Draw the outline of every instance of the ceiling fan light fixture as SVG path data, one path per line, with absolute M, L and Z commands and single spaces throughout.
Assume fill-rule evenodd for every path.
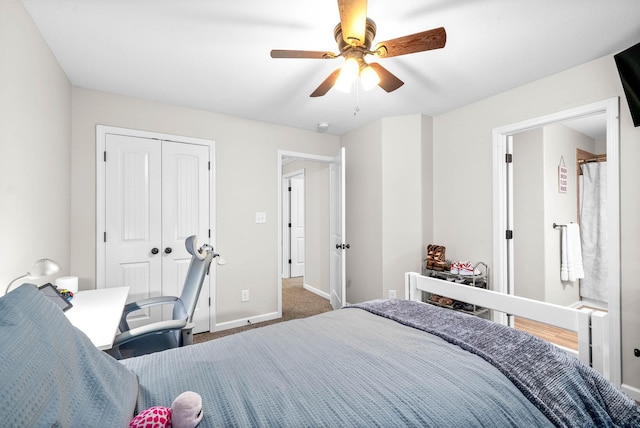
M 367 17 L 367 0 L 338 0 L 338 5 L 340 21 L 334 28 L 333 35 L 338 47 L 338 53 L 315 51 L 287 50 L 271 50 L 271 58 L 303 58 L 328 59 L 343 57 L 345 61 L 342 67 L 335 69 L 309 96 L 316 97 L 324 96 L 331 88 L 335 87 L 344 92 L 350 92 L 356 80 L 361 77 L 363 89 L 367 90 L 377 85 L 388 93 L 397 90 L 405 83 L 377 62 L 373 62 L 369 66 L 364 58 L 368 55 L 372 55 L 382 59 L 443 48 L 446 43 L 446 30 L 441 27 L 387 40 L 376 44 L 372 51 L 373 42 L 377 31 L 377 26 L 373 20 Z
M 365 90 L 369 90 L 371 89 L 380 83 L 380 78 L 374 69 L 370 65 L 366 65 L 362 70 L 360 74 L 361 82 L 362 85 Z
M 336 88 L 344 92 L 350 92 L 352 86 L 355 81 L 358 77 L 360 68 L 359 62 L 354 58 L 347 58 L 343 64 L 338 78 L 335 84 Z

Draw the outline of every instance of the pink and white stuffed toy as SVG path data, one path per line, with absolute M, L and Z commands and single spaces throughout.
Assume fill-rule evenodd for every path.
M 155 406 L 145 410 L 137 415 L 129 424 L 129 428 L 195 428 L 203 418 L 202 405 L 202 400 L 199 394 L 191 391 L 186 391 L 179 395 L 173 402 L 171 407 Z

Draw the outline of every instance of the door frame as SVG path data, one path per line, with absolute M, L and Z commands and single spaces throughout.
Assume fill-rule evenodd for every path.
M 599 114 L 606 114 L 607 129 L 606 139 L 608 192 L 607 197 L 608 227 L 608 272 L 609 300 L 608 304 L 609 318 L 609 379 L 619 387 L 622 381 L 621 316 L 620 204 L 619 107 L 619 97 L 609 99 L 566 110 L 493 129 L 493 262 L 494 266 L 493 275 L 494 291 L 510 293 L 509 284 L 513 283 L 513 273 L 509 268 L 508 260 L 513 258 L 513 245 L 505 237 L 505 232 L 513 222 L 510 190 L 507 186 L 510 170 L 505 167 L 505 157 L 510 136 L 517 133 L 572 119 Z M 506 324 L 505 314 L 499 314 L 498 320 Z
M 297 160 L 306 160 L 330 163 L 335 159 L 331 156 L 320 155 L 282 150 L 277 150 L 277 176 L 278 190 L 277 195 L 278 217 L 277 223 L 278 225 L 278 235 L 277 278 L 278 299 L 277 306 L 277 318 L 282 317 L 282 290 L 283 268 L 283 184 L 283 175 L 282 170 L 284 158 L 294 158 Z
M 216 193 L 215 180 L 216 176 L 215 161 L 215 141 L 211 140 L 147 131 L 104 125 L 96 125 L 96 227 L 95 231 L 96 249 L 96 289 L 105 288 L 105 248 L 104 237 L 106 221 L 105 215 L 106 199 L 105 189 L 106 181 L 105 152 L 107 134 L 113 134 L 152 139 L 160 141 L 166 140 L 179 143 L 209 146 L 209 161 L 211 172 L 209 176 L 209 221 L 211 233 L 211 237 L 197 237 L 200 243 L 207 242 L 216 248 L 216 232 L 215 221 Z M 209 283 L 209 294 L 213 301 L 209 306 L 209 328 L 212 332 L 216 325 L 216 276 L 217 268 L 216 263 L 212 263 L 210 268 Z
M 330 303 L 334 310 L 346 306 L 346 249 L 349 248 L 349 244 L 344 244 L 347 240 L 346 233 L 346 176 L 345 172 L 346 156 L 346 151 L 345 147 L 341 147 L 339 154 L 334 157 L 330 165 L 330 249 L 332 260 L 330 258 Z M 339 259 L 340 269 L 334 268 L 334 260 Z M 339 295 L 339 300 L 336 299 L 338 287 L 340 288 Z M 337 193 L 340 198 L 333 198 Z M 337 234 L 339 228 L 339 236 Z
M 305 169 L 300 169 L 286 174 L 282 175 L 282 205 L 281 209 L 283 214 L 282 217 L 282 229 L 283 255 L 288 254 L 290 259 L 291 251 L 291 232 L 289 227 L 288 229 L 288 224 L 291 220 L 290 215 L 287 217 L 284 212 L 291 209 L 291 197 L 284 197 L 287 193 L 290 179 L 301 175 L 305 181 Z M 291 265 L 286 262 L 286 257 L 282 257 L 282 265 L 283 279 L 291 277 Z M 289 269 L 288 275 L 284 273 Z M 305 194 L 306 192 L 306 186 L 305 188 Z

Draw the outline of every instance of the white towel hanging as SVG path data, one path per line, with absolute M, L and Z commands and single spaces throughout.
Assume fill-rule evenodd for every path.
M 561 270 L 560 275 L 562 281 L 566 281 L 573 282 L 577 279 L 584 278 L 584 271 L 582 261 L 582 256 L 579 225 L 572 223 L 562 228 L 561 247 Z
M 560 275 L 561 281 L 568 281 L 568 271 L 567 248 L 567 230 L 566 226 L 561 227 L 561 264 Z

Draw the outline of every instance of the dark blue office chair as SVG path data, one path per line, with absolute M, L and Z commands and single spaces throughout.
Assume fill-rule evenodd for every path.
M 145 299 L 127 304 L 124 309 L 120 324 L 120 332 L 116 337 L 112 348 L 106 352 L 118 359 L 142 355 L 192 344 L 192 319 L 204 280 L 209 271 L 210 265 L 213 259 L 219 256 L 211 245 L 205 244 L 197 249 L 197 239 L 194 234 L 185 240 L 186 249 L 192 256 L 180 297 L 172 296 L 163 296 Z M 126 321 L 129 313 L 148 307 L 168 304 L 173 304 L 172 319 L 153 323 L 131 329 Z M 220 260 L 219 264 L 225 263 Z

